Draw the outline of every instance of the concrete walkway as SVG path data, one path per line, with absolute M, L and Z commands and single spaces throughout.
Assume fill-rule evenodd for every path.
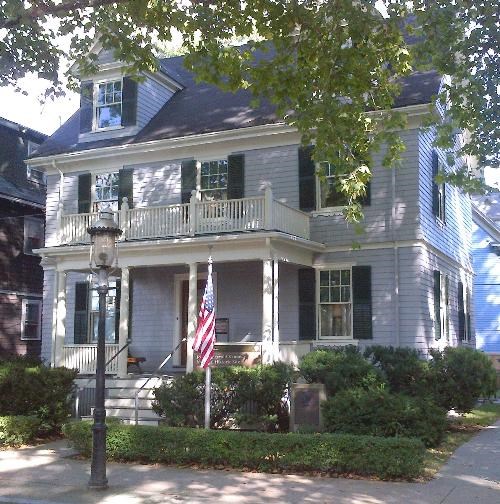
M 287 476 L 225 471 L 182 469 L 169 467 L 112 463 L 108 464 L 109 489 L 103 492 L 90 491 L 86 487 L 89 474 L 89 463 L 71 458 L 72 452 L 63 441 L 25 449 L 0 451 L 0 503 L 25 504 L 79 504 L 92 503 L 115 504 L 148 504 L 267 503 L 288 503 L 425 504 L 500 504 L 500 421 L 496 425 L 484 430 L 460 448 L 443 468 L 437 478 L 427 483 L 396 483 L 338 478 L 313 478 L 294 475 Z

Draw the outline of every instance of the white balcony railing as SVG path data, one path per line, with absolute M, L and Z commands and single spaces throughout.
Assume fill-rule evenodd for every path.
M 122 239 L 129 240 L 191 236 L 222 233 L 267 230 L 277 230 L 309 240 L 309 215 L 299 210 L 273 199 L 271 191 L 268 187 L 264 196 L 227 200 L 198 202 L 193 194 L 190 203 L 165 206 L 157 206 L 129 209 L 125 199 L 119 212 L 115 212 L 115 219 L 123 230 Z M 89 243 L 88 227 L 99 217 L 97 213 L 62 215 L 58 216 L 59 228 L 59 244 L 68 244 Z
M 64 345 L 62 353 L 62 366 L 72 369 L 78 369 L 80 374 L 94 374 L 96 366 L 97 346 L 96 344 L 74 344 L 72 345 Z M 119 346 L 118 344 L 106 344 L 105 349 L 105 362 L 107 362 L 118 352 Z M 118 357 L 117 357 L 111 361 L 106 368 L 106 373 L 111 374 L 116 374 L 118 371 Z

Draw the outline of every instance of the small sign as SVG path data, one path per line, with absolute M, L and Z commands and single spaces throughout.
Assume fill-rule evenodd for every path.
M 318 431 L 322 430 L 323 425 L 321 409 L 321 402 L 326 401 L 326 393 L 324 384 L 293 384 L 291 392 L 291 403 L 290 426 L 290 431 L 296 431 L 302 429 Z
M 214 357 L 211 363 L 211 367 L 217 367 L 240 366 L 252 367 L 262 363 L 261 343 L 245 343 L 241 344 L 235 343 L 216 343 Z M 199 367 L 199 354 L 196 354 L 196 366 Z
M 229 318 L 217 318 L 215 322 L 216 341 L 220 342 L 224 342 L 224 343 L 229 341 Z

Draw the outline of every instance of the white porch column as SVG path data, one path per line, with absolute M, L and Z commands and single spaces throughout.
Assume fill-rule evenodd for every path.
M 120 350 L 127 342 L 129 334 L 129 268 L 121 266 L 121 271 L 120 314 L 118 343 L 118 349 Z M 128 352 L 125 348 L 118 356 L 118 375 L 121 379 L 127 376 L 127 360 Z
M 194 371 L 194 357 L 192 348 L 194 341 L 197 323 L 197 263 L 191 263 L 189 266 L 189 278 L 188 301 L 188 315 L 187 338 L 186 367 L 186 373 Z
M 55 305 L 55 318 L 54 322 L 55 328 L 53 343 L 53 354 L 52 367 L 62 366 L 62 361 L 63 347 L 65 338 L 66 320 L 66 277 L 67 275 L 65 271 L 57 271 L 57 283 Z
M 273 263 L 273 361 L 280 361 L 280 346 L 279 325 L 279 261 L 275 260 Z
M 263 364 L 269 364 L 273 362 L 273 309 L 273 261 L 269 259 L 263 261 L 263 278 L 262 309 L 262 358 Z

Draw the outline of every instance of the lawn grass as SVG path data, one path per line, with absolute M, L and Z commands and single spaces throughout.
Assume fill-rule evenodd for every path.
M 459 446 L 468 441 L 479 431 L 484 427 L 495 423 L 500 417 L 500 404 L 484 404 L 476 408 L 466 415 L 453 418 L 450 422 L 450 426 L 443 441 L 438 447 L 427 449 L 424 461 L 424 479 L 431 479 Z

